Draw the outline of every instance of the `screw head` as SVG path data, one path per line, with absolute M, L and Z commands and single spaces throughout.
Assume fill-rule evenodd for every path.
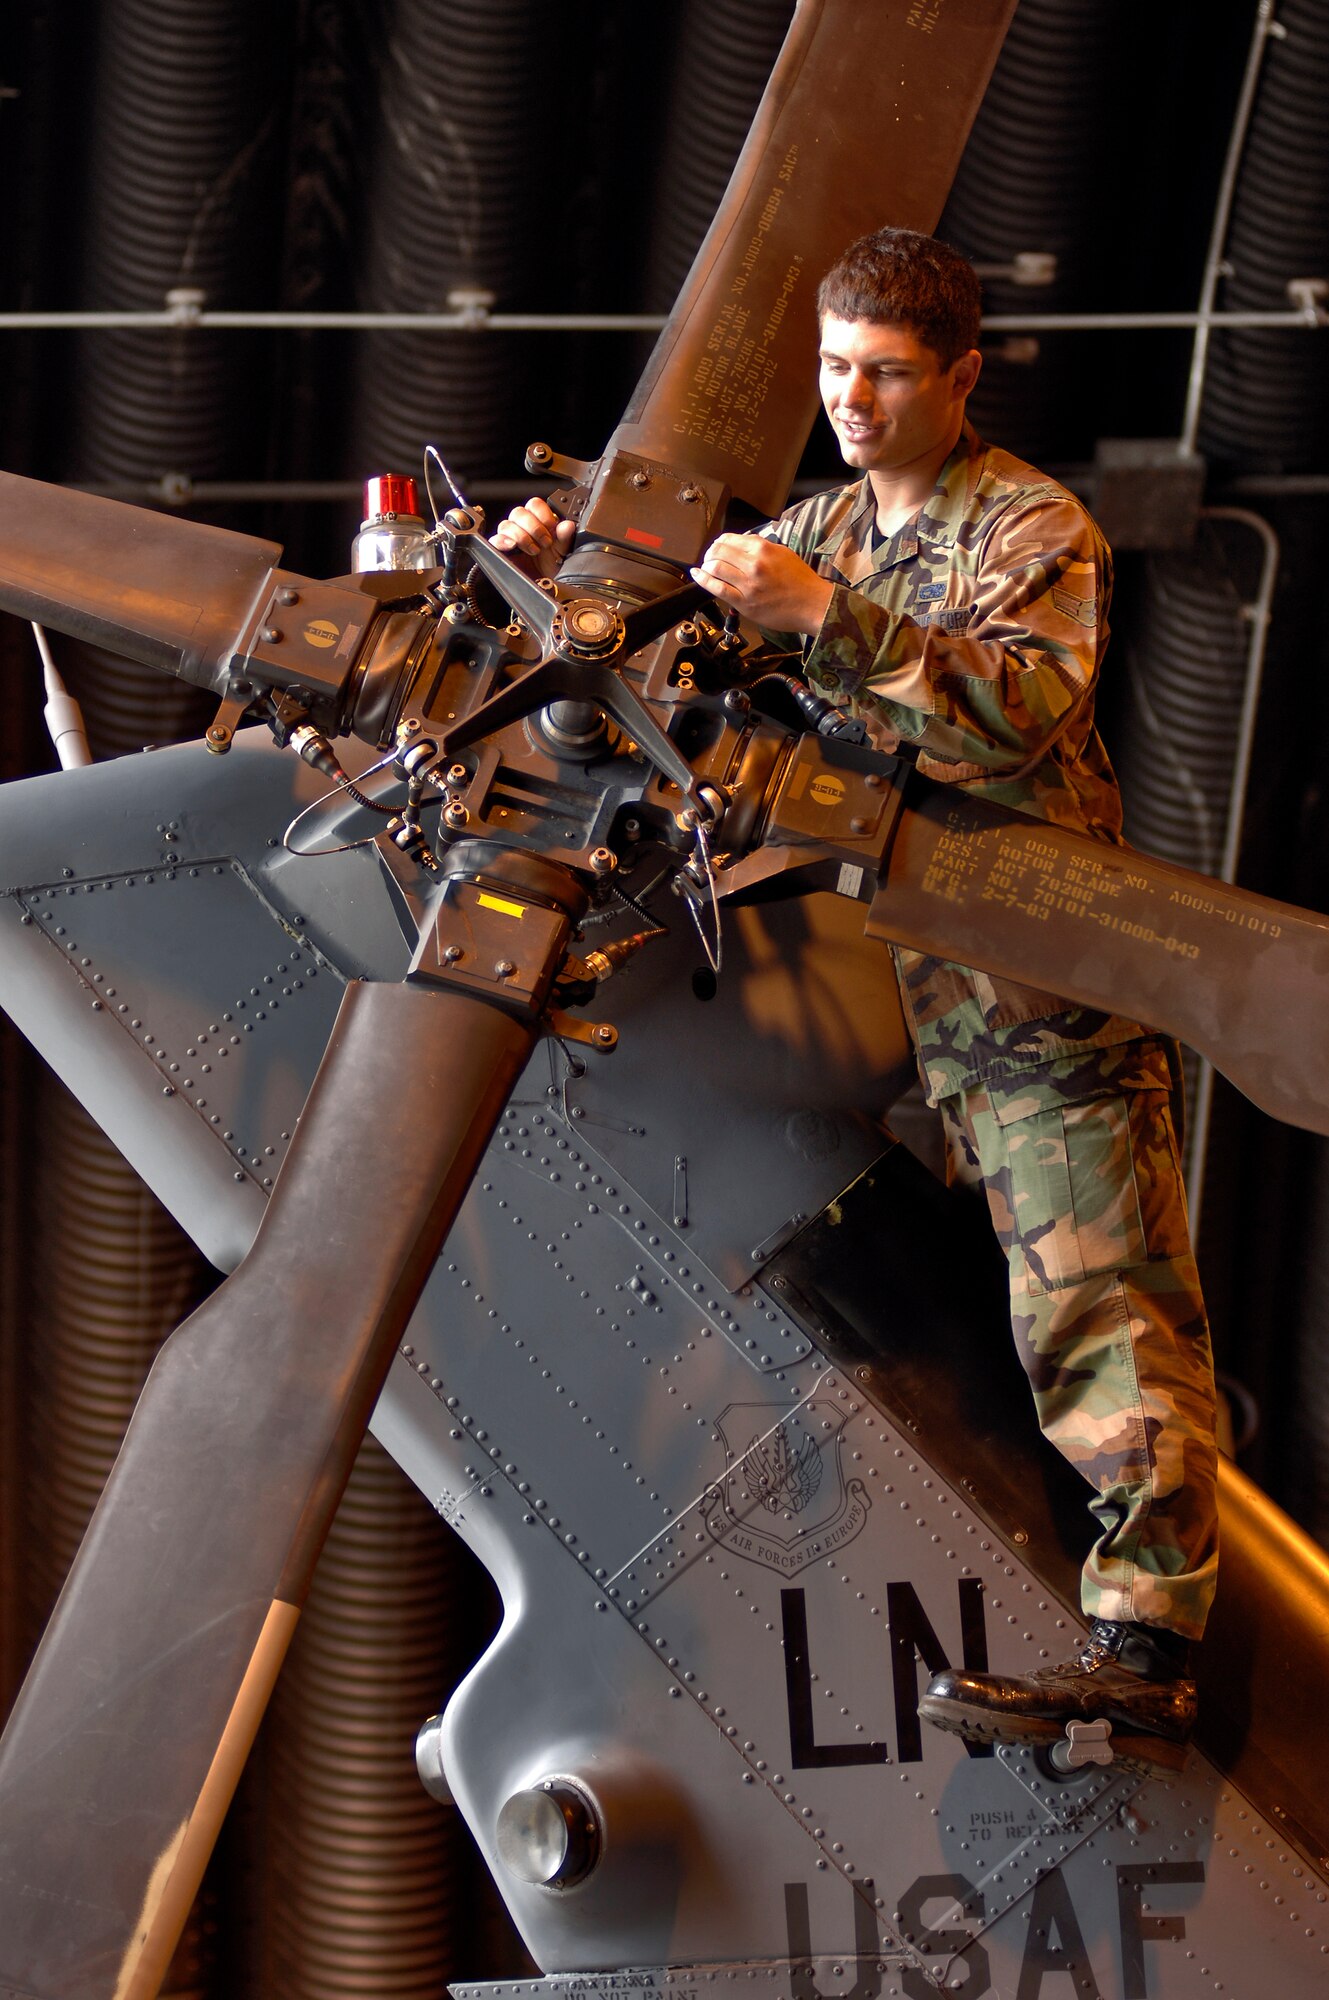
M 617 858 L 611 849 L 602 845 L 593 850 L 589 858 L 589 864 L 593 872 L 599 875 L 607 875 L 617 867 Z

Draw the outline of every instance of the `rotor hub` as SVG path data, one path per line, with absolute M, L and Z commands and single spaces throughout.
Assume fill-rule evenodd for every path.
M 625 634 L 624 624 L 616 609 L 604 599 L 588 596 L 575 598 L 560 606 L 554 620 L 553 641 L 556 650 L 577 658 L 600 658 L 613 654 L 621 647 Z

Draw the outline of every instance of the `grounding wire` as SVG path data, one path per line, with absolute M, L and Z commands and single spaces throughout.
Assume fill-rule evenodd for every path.
M 722 962 L 722 939 L 721 920 L 713 866 L 704 827 L 699 823 L 695 829 L 696 851 L 694 865 L 699 865 L 704 884 L 709 893 L 713 922 L 714 945 L 708 937 L 699 906 L 704 897 L 699 885 L 695 896 L 685 889 L 684 900 L 697 932 L 708 963 L 713 974 L 718 978 Z
M 318 858 L 356 849 L 375 842 L 377 835 L 367 835 L 357 840 L 323 848 L 303 849 L 292 845 L 291 838 L 302 819 L 322 807 L 339 794 L 348 795 L 358 804 L 377 812 L 389 813 L 395 810 L 367 797 L 348 779 L 339 779 L 325 792 L 305 807 L 291 820 L 282 836 L 282 847 L 297 858 Z M 398 753 L 395 749 L 359 775 L 361 780 L 372 777 L 395 763 Z

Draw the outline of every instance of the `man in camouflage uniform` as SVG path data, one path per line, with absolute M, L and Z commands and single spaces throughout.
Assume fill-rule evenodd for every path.
M 1021 1676 L 949 1671 L 935 1678 L 920 1708 L 935 1723 L 971 1736 L 1043 1741 L 1069 1720 L 1107 1718 L 1119 1730 L 1184 1741 L 1195 1713 L 1186 1642 L 1200 1638 L 1216 1581 L 1215 1404 L 1207 1325 L 1187 1229 L 1175 1134 L 1180 1115 L 1175 1048 L 1137 1023 L 899 947 L 895 967 L 929 1101 L 942 1113 L 951 1179 L 982 1188 L 1009 1264 L 1013 1330 L 1045 1434 L 1091 1482 L 1099 1536 L 1083 1568 L 1082 1601 L 1092 1632 L 1074 1661 Z M 1120 842 L 1120 796 L 1092 717 L 1112 579 L 1109 553 L 1086 510 L 1054 481 L 978 439 L 963 412 L 980 367 L 978 279 L 957 252 L 911 232 L 884 230 L 851 247 L 820 288 L 822 398 L 856 483 L 793 508 L 759 535 L 721 535 L 693 574 L 717 599 L 773 631 L 801 636 L 808 680 L 867 721 L 879 746 L 913 757 L 924 774 L 1110 842 Z

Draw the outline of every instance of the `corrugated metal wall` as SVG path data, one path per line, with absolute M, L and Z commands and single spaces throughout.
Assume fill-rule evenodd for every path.
M 299 0 L 275 10 L 251 0 L 31 0 L 1 53 L 0 166 L 7 192 L 0 308 L 157 307 L 172 287 L 201 287 L 211 305 L 438 308 L 461 286 L 517 309 L 626 311 L 667 306 L 718 195 L 790 11 L 788 0 L 681 0 L 627 9 L 615 0 Z M 435 2000 L 448 1976 L 517 1971 L 521 1953 L 482 1895 L 464 1836 L 415 1783 L 412 1733 L 487 1637 L 490 1592 L 390 1461 L 366 1447 L 289 1668 L 169 1991 L 211 1996 L 392 1994 Z M 516 478 L 530 437 L 591 454 L 613 427 L 643 354 L 628 335 L 212 334 L 0 332 L 0 462 L 20 472 L 129 487 L 337 480 L 413 463 L 429 438 L 477 485 Z M 989 309 L 1146 310 L 1193 305 L 1256 7 L 1157 9 L 1140 0 L 1024 0 L 944 229 L 984 263 L 1055 250 L 1057 282 L 1039 295 L 994 279 Z M 153 1349 L 210 1276 L 166 1217 L 5 1028 L 0 1038 L 0 1676 L 7 1694 L 74 1545 Z M 1282 548 L 1242 870 L 1254 887 L 1326 906 L 1320 595 L 1329 420 L 1322 334 L 1217 340 L 1200 441 L 1219 467 L 1210 492 L 1263 510 Z M 1204 1252 L 1223 1365 L 1256 1393 L 1265 1423 L 1249 1464 L 1322 1537 L 1329 1520 L 1325 1148 L 1221 1103 L 1222 1164 L 1211 1167 Z M 1126 556 L 1120 567 L 1117 670 L 1108 694 L 1142 843 L 1210 868 L 1250 627 L 1251 555 L 1225 530 L 1181 556 Z M 1282 0 L 1237 185 L 1224 300 L 1278 304 L 1287 279 L 1329 274 L 1329 154 L 1321 110 L 1329 67 L 1329 0 Z M 1190 342 L 1179 334 L 1089 332 L 992 345 L 977 420 L 999 442 L 1081 472 L 1098 436 L 1179 434 Z M 177 683 L 64 649 L 103 756 L 198 730 L 198 705 Z M 342 570 L 355 506 L 254 495 L 194 512 L 282 540 L 301 569 Z M 40 768 L 37 678 L 21 631 L 0 632 L 8 710 L 0 776 Z M 809 448 L 810 475 L 834 469 L 824 437 Z

